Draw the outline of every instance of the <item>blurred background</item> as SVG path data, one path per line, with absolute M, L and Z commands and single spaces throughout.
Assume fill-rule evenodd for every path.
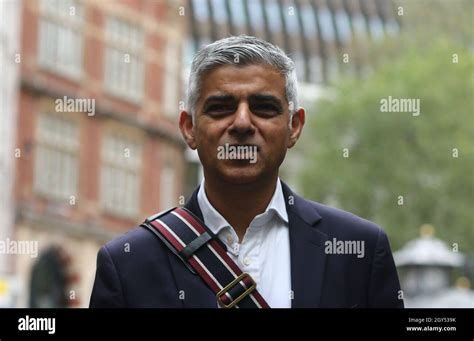
M 307 198 L 353 212 L 382 226 L 388 234 L 397 264 L 407 307 L 474 307 L 474 149 L 474 2 L 470 0 L 158 0 L 0 0 L 0 307 L 87 307 L 93 283 L 97 250 L 102 244 L 137 225 L 147 216 L 169 207 L 183 204 L 203 176 L 198 157 L 183 142 L 177 126 L 178 113 L 184 108 L 184 91 L 193 53 L 205 44 L 229 35 L 249 34 L 271 41 L 286 51 L 297 64 L 300 102 L 307 112 L 306 126 L 298 146 L 289 152 L 280 175 L 296 191 Z M 420 100 L 419 116 L 403 110 L 382 110 L 381 102 L 390 98 Z

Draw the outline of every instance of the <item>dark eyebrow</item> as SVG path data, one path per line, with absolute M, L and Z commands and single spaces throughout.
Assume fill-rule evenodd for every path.
M 264 94 L 253 94 L 255 95 L 250 95 L 249 98 L 250 101 L 267 102 L 271 102 L 279 107 L 280 110 L 284 109 L 283 108 L 283 104 L 281 100 L 277 97 L 272 95 Z
M 203 107 L 207 105 L 210 102 L 235 102 L 236 100 L 234 96 L 228 95 L 215 95 L 207 97 L 203 105 Z

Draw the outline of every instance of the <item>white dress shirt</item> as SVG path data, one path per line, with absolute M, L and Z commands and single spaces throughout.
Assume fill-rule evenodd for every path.
M 270 202 L 264 213 L 257 215 L 251 222 L 245 233 L 243 240 L 240 244 L 237 235 L 233 228 L 226 220 L 209 202 L 206 194 L 203 180 L 197 195 L 198 203 L 203 215 L 204 222 L 207 226 L 227 247 L 227 253 L 243 271 L 249 273 L 257 284 L 257 289 L 272 308 L 291 308 L 291 274 L 288 217 L 280 180 L 278 178 L 276 189 Z

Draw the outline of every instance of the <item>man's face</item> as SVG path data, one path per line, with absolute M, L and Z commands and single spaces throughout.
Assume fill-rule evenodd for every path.
M 283 76 L 271 67 L 262 65 L 234 66 L 227 65 L 218 67 L 206 73 L 202 79 L 200 95 L 196 107 L 196 113 L 195 122 L 191 132 L 192 138 L 186 139 L 191 148 L 196 148 L 204 168 L 205 176 L 217 177 L 226 182 L 243 184 L 255 182 L 278 173 L 278 169 L 285 157 L 287 148 L 292 147 L 297 140 L 293 137 L 294 129 L 289 127 L 289 114 L 288 105 L 285 95 L 285 81 Z M 227 152 L 235 146 L 234 150 L 244 146 L 247 153 L 247 159 L 237 159 L 228 154 L 222 154 L 227 144 Z M 256 154 L 249 154 L 256 150 Z

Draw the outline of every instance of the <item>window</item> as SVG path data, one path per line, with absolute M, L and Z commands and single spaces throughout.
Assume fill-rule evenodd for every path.
M 276 1 L 266 2 L 267 18 L 268 16 L 269 26 L 270 30 L 274 33 L 283 31 L 282 30 L 282 25 L 279 7 L 279 5 Z
M 370 29 L 372 37 L 376 40 L 380 40 L 384 38 L 384 32 L 383 25 L 381 21 L 378 17 L 372 17 L 369 22 L 370 24 Z
M 245 24 L 245 13 L 242 0 L 238 1 L 233 0 L 235 1 L 229 1 L 231 11 L 231 15 L 236 26 L 239 27 L 239 32 Z
M 171 208 L 177 204 L 177 200 L 174 183 L 175 181 L 175 172 L 173 168 L 170 163 L 165 163 L 165 164 L 161 171 L 160 182 L 160 202 L 161 210 L 163 210 Z
M 283 9 L 286 20 L 287 29 L 290 36 L 291 37 L 299 35 L 300 30 L 299 26 L 297 10 L 297 7 L 293 0 L 293 2 L 292 3 L 288 3 L 288 6 L 285 6 Z
M 262 29 L 263 25 L 263 20 L 261 4 L 260 0 L 248 0 L 249 12 L 250 20 L 252 28 L 257 31 Z
M 165 115 L 173 117 L 177 115 L 179 109 L 178 106 L 178 98 L 179 82 L 181 78 L 179 76 L 180 71 L 179 64 L 179 47 L 178 42 L 174 39 L 168 39 L 166 46 L 166 52 L 165 61 L 166 63 L 164 69 L 165 75 L 163 91 L 164 91 L 163 101 L 164 107 L 164 111 Z
M 101 193 L 101 204 L 104 210 L 115 215 L 125 217 L 134 217 L 139 213 L 140 191 L 141 155 L 141 146 L 136 142 L 130 139 L 115 135 L 105 135 L 102 147 Z
M 228 21 L 226 8 L 225 5 L 224 0 L 211 0 L 211 4 L 213 8 L 213 10 L 214 20 L 218 23 L 225 23 Z
M 46 0 L 40 2 L 41 6 L 41 11 L 39 35 L 39 64 L 43 67 L 55 72 L 74 78 L 79 78 L 82 72 L 83 40 L 81 32 L 83 21 L 83 8 L 74 0 Z
M 353 17 L 353 23 L 355 34 L 359 36 L 366 36 L 367 34 L 366 26 L 364 17 L 360 13 L 356 13 Z
M 399 26 L 396 20 L 394 19 L 390 19 L 386 22 L 385 27 L 388 34 L 393 35 L 399 32 Z
M 339 11 L 335 16 L 336 24 L 338 28 L 339 37 L 343 43 L 347 43 L 350 41 L 351 37 L 351 30 L 350 25 L 349 18 L 345 12 L 341 11 Z
M 197 20 L 203 22 L 207 21 L 209 16 L 208 11 L 208 7 L 207 0 L 193 0 L 193 7 Z
M 144 36 L 143 32 L 140 28 L 120 19 L 111 17 L 107 19 L 106 34 L 107 43 L 105 73 L 105 82 L 106 88 L 114 94 L 136 102 L 140 101 L 143 95 L 144 79 L 144 63 L 143 59 L 144 45 Z
M 309 5 L 304 5 L 301 11 L 301 15 L 307 40 L 308 39 L 314 39 L 314 38 L 317 34 L 317 28 L 314 13 L 312 9 Z
M 182 58 L 182 62 L 184 65 L 184 67 L 190 68 L 194 54 L 196 53 L 195 48 L 194 41 L 188 37 L 185 41 L 184 44 Z
M 335 39 L 335 34 L 331 16 L 331 12 L 326 8 L 319 8 L 318 12 L 320 23 L 322 36 L 325 41 L 329 42 L 333 42 Z
M 36 159 L 34 174 L 34 187 L 35 191 L 46 196 L 59 200 L 68 200 L 72 194 L 76 197 L 77 186 L 78 168 L 79 131 L 77 126 L 74 122 L 62 117 L 42 113 L 39 116 L 38 125 Z

